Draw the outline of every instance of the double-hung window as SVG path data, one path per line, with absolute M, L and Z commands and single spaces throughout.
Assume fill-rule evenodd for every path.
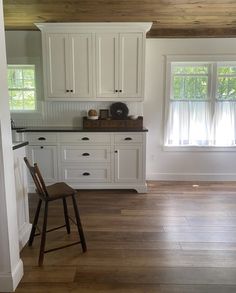
M 234 146 L 236 142 L 236 63 L 232 62 L 209 62 L 211 61 L 177 62 L 167 62 L 167 86 L 166 90 L 167 96 L 166 113 L 165 146 Z
M 35 71 L 35 65 L 8 65 L 8 86 L 10 109 L 13 112 L 25 112 L 36 111 L 37 106 L 36 99 Z

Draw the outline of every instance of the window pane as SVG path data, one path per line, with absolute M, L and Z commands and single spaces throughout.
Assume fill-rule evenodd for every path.
M 208 85 L 208 77 L 196 76 L 174 76 L 173 89 L 173 97 L 172 99 L 178 100 L 183 99 L 194 100 L 198 99 L 200 100 L 207 99 Z
M 28 88 L 34 88 L 35 86 L 34 80 L 28 79 L 29 80 L 24 80 L 24 83 L 23 88 L 27 89 Z
M 236 99 L 236 77 L 218 77 L 218 93 L 217 98 L 221 100 L 229 100 Z
M 236 66 L 222 66 L 218 67 L 218 75 L 223 75 L 236 74 Z
M 35 92 L 33 91 L 24 91 L 24 110 L 35 110 Z
M 13 109 L 16 110 L 21 110 L 23 107 L 23 95 L 21 91 L 11 91 L 11 96 Z
M 173 73 L 176 74 L 208 74 L 208 66 L 191 66 L 187 65 L 181 66 L 176 65 L 174 66 L 173 67 Z

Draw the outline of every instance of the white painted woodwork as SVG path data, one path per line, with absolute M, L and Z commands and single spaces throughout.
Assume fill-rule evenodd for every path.
M 56 146 L 46 145 L 41 146 L 43 145 L 38 146 L 34 145 L 28 147 L 28 155 L 31 162 L 32 163 L 37 163 L 39 167 L 45 182 L 49 183 L 57 181 L 57 170 L 58 172 L 57 163 L 57 148 Z M 32 182 L 32 180 L 30 177 L 30 181 Z
M 28 147 L 29 158 L 34 162 L 37 162 L 47 183 L 58 181 L 65 181 L 74 188 L 83 189 L 135 189 L 139 192 L 147 192 L 145 177 L 146 155 L 146 132 L 58 132 L 48 133 L 49 137 L 43 134 L 47 133 L 35 133 L 31 132 L 26 134 L 25 139 L 29 138 L 29 141 L 33 144 Z M 39 145 L 34 145 L 38 137 L 42 137 L 54 139 L 54 146 L 46 143 Z M 30 181 L 30 189 L 33 189 L 33 185 Z
M 70 76 L 69 83 L 70 81 L 69 89 L 72 89 L 73 91 L 70 95 L 70 97 L 74 98 L 78 97 L 85 98 L 93 96 L 93 89 L 92 78 L 93 74 L 92 69 L 92 34 L 70 34 L 69 37 L 69 42 L 70 46 L 69 47 L 68 60 L 70 71 Z
M 143 79 L 143 48 L 143 33 L 102 33 L 100 34 L 96 33 L 96 59 L 97 97 L 105 98 L 112 98 L 116 97 L 125 98 L 143 98 L 143 85 L 142 87 Z
M 124 33 L 120 35 L 120 40 L 119 49 L 120 53 L 119 72 L 119 90 L 123 91 L 119 93 L 119 97 L 142 98 L 144 94 L 143 91 L 143 72 L 144 74 L 143 65 L 143 35 L 140 33 Z
M 119 59 L 118 51 L 119 47 L 118 44 L 119 38 L 119 34 L 115 33 L 96 33 L 96 67 L 97 89 L 97 94 L 96 92 L 97 97 L 104 97 L 113 98 L 119 96 L 118 89 L 119 91 L 119 67 L 118 69 Z
M 0 292 L 12 292 L 15 290 L 23 275 L 23 264 L 19 254 L 19 242 L 17 222 L 17 214 L 16 195 L 14 177 L 14 169 L 12 145 L 9 104 L 7 81 L 7 67 L 6 58 L 5 35 L 3 17 L 3 5 L 2 0 L 0 0 L 0 66 L 1 70 L 0 79 L 1 96 L 0 101 Z
M 86 166 L 80 165 L 79 166 L 73 165 L 64 165 L 62 168 L 62 180 L 70 183 L 70 184 L 83 182 L 81 183 L 91 183 L 89 182 L 96 183 L 106 183 L 110 182 L 110 177 L 111 179 L 110 172 L 110 166 L 104 166 L 100 164 L 101 165 L 84 165 Z
M 128 183 L 133 182 L 138 182 L 141 180 L 142 176 L 142 148 L 140 145 L 128 144 L 130 145 L 125 144 L 127 145 L 115 145 L 115 162 L 114 160 L 115 166 L 114 164 L 115 172 L 115 179 L 114 179 L 116 183 L 124 182 Z
M 46 61 L 44 64 L 46 73 L 46 77 L 44 80 L 45 84 L 47 87 L 47 96 L 50 98 L 58 97 L 59 98 L 65 97 L 69 94 L 65 91 L 70 88 L 69 79 L 69 70 L 68 66 L 69 66 L 67 59 L 68 51 L 67 53 L 68 39 L 68 34 L 61 34 L 55 33 L 57 34 L 48 34 L 46 37 L 46 53 L 45 55 Z
M 90 162 L 95 163 L 102 163 L 110 162 L 110 155 L 111 151 L 109 146 L 89 146 L 83 147 L 75 145 L 71 146 L 62 146 L 61 148 L 61 152 L 62 156 L 61 158 L 62 162 L 75 162 L 86 163 Z
M 45 96 L 53 101 L 60 100 L 85 100 L 89 101 L 100 100 L 114 101 L 120 98 L 125 101 L 141 101 L 144 97 L 145 48 L 146 32 L 151 28 L 151 23 L 80 23 L 62 24 L 64 23 L 52 24 L 35 24 L 42 30 L 44 74 L 44 81 L 46 89 Z
M 47 90 L 46 93 L 48 98 L 81 98 L 92 97 L 92 38 L 92 34 L 73 34 L 51 33 L 45 34 L 45 47 L 43 51 L 45 60 L 44 64 L 45 68 L 45 77 L 44 81 L 47 86 Z
M 16 191 L 17 213 L 17 217 L 19 236 L 19 246 L 21 250 L 24 247 L 28 241 L 31 229 L 31 225 L 29 221 L 29 217 L 28 194 L 28 184 L 27 179 L 26 166 L 24 162 L 24 158 L 26 155 L 25 147 L 21 147 L 13 151 L 14 157 L 14 169 L 15 181 Z

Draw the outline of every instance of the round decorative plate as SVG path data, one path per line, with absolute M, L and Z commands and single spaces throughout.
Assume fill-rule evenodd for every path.
M 117 103 L 113 103 L 110 107 L 110 111 L 112 118 L 117 119 L 122 119 L 127 118 L 129 111 L 129 110 L 126 104 L 125 104 L 121 102 L 115 102 Z

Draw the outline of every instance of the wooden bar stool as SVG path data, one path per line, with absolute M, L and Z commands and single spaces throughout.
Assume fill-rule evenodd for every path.
M 34 182 L 36 186 L 36 191 L 39 197 L 38 205 L 36 211 L 29 239 L 28 245 L 32 247 L 34 237 L 41 234 L 41 240 L 39 257 L 38 261 L 38 265 L 42 266 L 44 258 L 44 253 L 50 252 L 75 245 L 80 243 L 82 247 L 83 252 L 87 251 L 86 243 L 80 219 L 79 212 L 77 205 L 75 196 L 77 192 L 65 183 L 63 182 L 56 183 L 49 186 L 45 185 L 43 178 L 38 167 L 36 162 L 33 167 L 25 156 L 24 160 L 29 170 Z M 78 232 L 80 237 L 80 241 L 74 242 L 70 244 L 54 248 L 45 251 L 46 233 L 62 228 L 62 227 L 66 227 L 67 233 L 70 234 L 70 224 L 69 219 L 66 198 L 71 197 L 72 199 Z M 62 200 L 63 204 L 64 211 L 65 225 L 64 225 L 48 230 L 47 229 L 48 203 L 56 200 Z M 35 234 L 41 207 L 43 201 L 44 203 L 44 215 L 42 232 L 39 234 Z

